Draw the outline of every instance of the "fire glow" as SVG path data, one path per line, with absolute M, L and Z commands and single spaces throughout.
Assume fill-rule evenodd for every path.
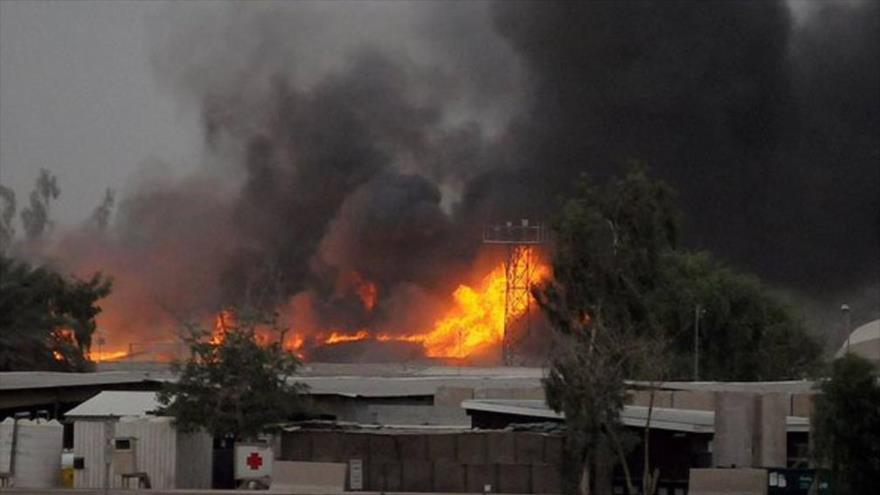
M 436 358 L 465 358 L 484 348 L 499 345 L 504 337 L 505 316 L 506 278 L 504 265 L 500 264 L 483 278 L 478 286 L 459 285 L 453 294 L 455 305 L 448 313 L 436 321 L 432 329 L 423 333 L 403 334 L 373 333 L 364 329 L 353 333 L 333 332 L 321 342 L 327 345 L 373 339 L 381 342 L 396 341 L 421 343 L 425 349 L 426 356 Z M 530 248 L 527 254 L 534 267 L 534 280 L 540 281 L 548 277 L 550 273 L 549 267 L 540 261 L 534 250 Z M 520 308 L 516 314 L 510 315 L 512 319 L 520 318 L 528 308 Z M 529 304 L 534 304 L 530 297 Z
M 389 342 L 407 342 L 421 345 L 424 349 L 424 356 L 431 358 L 467 358 L 477 353 L 501 344 L 505 332 L 506 274 L 504 263 L 498 263 L 474 285 L 461 284 L 451 293 L 452 306 L 424 330 L 407 333 L 376 332 L 364 327 L 356 330 L 333 329 L 304 331 L 293 325 L 283 335 L 283 348 L 305 359 L 309 350 L 318 347 L 366 341 Z M 372 311 L 377 304 L 379 293 L 377 286 L 357 273 L 353 272 L 345 277 L 342 285 L 358 297 L 367 311 Z M 238 325 L 235 311 L 222 310 L 215 316 L 210 341 L 215 344 L 222 342 L 225 333 Z M 528 248 L 527 256 L 532 267 L 532 281 L 536 283 L 548 278 L 550 274 L 550 267 L 541 260 L 534 248 Z M 111 361 L 127 358 L 127 351 L 92 352 L 90 356 L 93 361 Z M 279 338 L 280 333 L 275 329 L 256 327 L 255 332 L 259 341 L 266 343 Z M 509 317 L 514 321 L 522 317 L 529 307 L 519 307 Z M 291 320 L 296 321 L 296 314 L 290 314 Z M 535 303 L 529 295 L 529 306 Z

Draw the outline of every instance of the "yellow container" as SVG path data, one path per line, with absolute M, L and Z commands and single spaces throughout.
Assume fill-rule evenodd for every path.
M 73 488 L 74 484 L 74 454 L 69 451 L 62 452 L 61 473 L 61 487 L 68 488 Z

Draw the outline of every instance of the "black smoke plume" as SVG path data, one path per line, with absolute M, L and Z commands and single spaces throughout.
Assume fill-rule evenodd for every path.
M 172 5 L 151 26 L 157 37 L 155 63 L 159 80 L 186 105 L 199 105 L 204 119 L 206 178 L 169 186 L 161 195 L 153 188 L 122 201 L 129 214 L 116 224 L 117 250 L 196 252 L 152 276 L 149 293 L 184 279 L 212 285 L 174 311 L 203 310 L 228 304 L 287 305 L 314 327 L 406 329 L 420 312 L 437 310 L 480 252 L 480 229 L 485 222 L 525 217 L 548 218 L 582 172 L 601 179 L 623 172 L 631 161 L 641 161 L 679 190 L 689 247 L 708 249 L 778 285 L 834 305 L 839 293 L 879 284 L 880 273 L 880 183 L 878 110 L 878 3 L 824 3 L 819 7 L 768 0 L 748 2 L 658 1 L 624 2 L 314 2 Z M 357 292 L 364 280 L 375 284 L 379 301 L 369 309 Z

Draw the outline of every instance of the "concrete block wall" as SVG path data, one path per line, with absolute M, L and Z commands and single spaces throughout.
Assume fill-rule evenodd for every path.
M 790 415 L 792 416 L 811 417 L 814 405 L 814 401 L 817 394 L 816 392 L 810 392 L 808 393 L 799 393 L 791 395 L 791 408 Z
M 756 431 L 756 397 L 754 393 L 736 392 L 726 392 L 718 394 L 714 420 L 713 465 L 717 467 L 745 467 L 752 466 L 755 447 Z
M 650 391 L 644 390 L 631 390 L 628 395 L 628 404 L 647 407 L 650 402 Z M 672 397 L 675 392 L 662 390 L 655 391 L 654 404 L 655 407 L 666 408 L 672 408 Z
M 654 407 L 693 410 L 714 411 L 716 404 L 716 398 L 719 392 L 700 390 L 658 390 L 655 396 Z M 811 417 L 814 399 L 817 393 L 813 391 L 790 394 L 784 394 L 788 402 L 785 406 L 787 416 Z M 630 390 L 627 403 L 632 405 L 649 406 L 649 392 L 644 390 Z M 766 392 L 761 395 L 773 395 L 777 393 Z
M 717 467 L 785 467 L 787 462 L 787 446 L 786 417 L 790 410 L 791 401 L 789 394 L 777 393 L 758 394 L 743 392 L 722 392 L 717 394 L 717 407 L 715 411 L 715 425 L 713 465 Z
M 675 390 L 677 391 L 663 390 L 659 390 L 655 392 L 654 407 L 695 410 L 712 411 L 715 409 L 715 392 L 707 391 Z M 650 392 L 645 390 L 637 390 L 629 392 L 628 404 L 647 407 L 650 401 Z
M 485 485 L 491 485 L 493 493 L 559 493 L 561 489 L 560 465 L 563 455 L 563 438 L 558 435 L 525 432 L 493 431 L 427 433 L 398 433 L 326 430 L 299 430 L 282 434 L 280 458 L 286 461 L 325 461 L 346 463 L 351 459 L 361 459 L 364 463 L 364 489 L 372 491 L 441 492 L 482 492 Z
M 689 475 L 689 495 L 741 495 L 745 494 L 756 495 L 767 495 L 768 478 L 767 471 L 762 469 L 691 469 Z
M 762 467 L 774 467 L 785 468 L 787 464 L 787 446 L 786 417 L 789 411 L 790 403 L 790 394 L 774 393 L 760 395 L 757 410 L 758 419 L 756 460 L 754 465 Z
M 716 402 L 716 393 L 708 391 L 675 391 L 672 397 L 672 408 L 693 410 L 714 411 Z
M 480 388 L 474 390 L 474 399 L 495 399 L 518 400 L 544 400 L 545 394 L 543 387 L 531 387 L 529 388 Z

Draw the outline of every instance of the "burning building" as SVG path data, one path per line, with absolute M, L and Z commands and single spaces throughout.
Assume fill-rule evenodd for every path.
M 801 16 L 793 2 L 771 1 L 706 6 L 699 2 L 643 2 L 627 6 L 598 2 L 327 3 L 315 2 L 168 6 L 146 27 L 154 36 L 152 65 L 159 85 L 186 108 L 197 107 L 201 119 L 203 163 L 186 177 L 173 179 L 153 171 L 174 166 L 148 161 L 143 179 L 122 196 L 110 229 L 71 232 L 44 253 L 75 273 L 108 272 L 117 282 L 97 321 L 108 336 L 100 354 L 128 352 L 130 343 L 170 342 L 183 321 L 208 324 L 225 307 L 255 307 L 279 314 L 293 350 L 328 357 L 325 349 L 396 349 L 389 355 L 409 359 L 414 355 L 460 359 L 501 353 L 505 313 L 516 320 L 505 293 L 504 254 L 481 242 L 482 229 L 493 222 L 532 216 L 548 220 L 583 171 L 600 180 L 619 173 L 631 158 L 646 163 L 679 190 L 692 246 L 713 251 L 778 283 L 822 297 L 876 282 L 876 273 L 877 113 L 851 110 L 876 108 L 877 4 L 827 5 Z

